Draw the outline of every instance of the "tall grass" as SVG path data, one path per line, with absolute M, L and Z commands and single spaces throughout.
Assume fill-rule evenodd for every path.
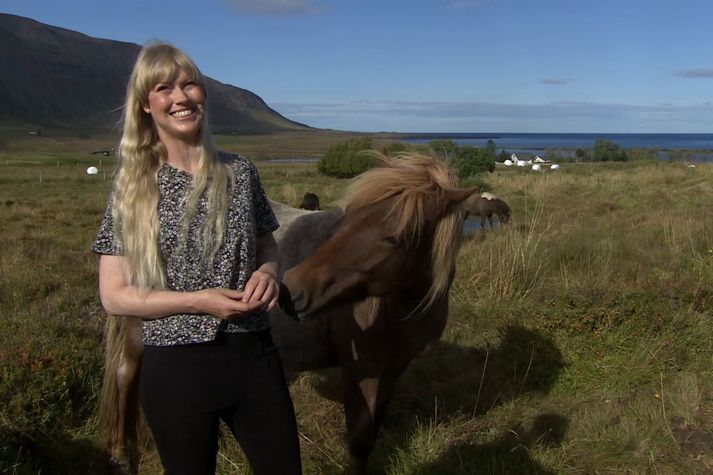
M 462 248 L 451 298 L 451 315 L 442 342 L 411 365 L 398 386 L 371 464 L 373 470 L 394 475 L 444 473 L 709 473 L 713 463 L 713 320 L 713 239 L 712 235 L 713 167 L 706 164 L 691 170 L 679 164 L 642 162 L 622 164 L 579 164 L 542 174 L 504 169 L 482 178 L 489 189 L 511 204 L 514 223 L 468 236 Z M 89 251 L 106 202 L 111 170 L 105 161 L 99 176 L 84 175 L 87 165 L 99 165 L 99 158 L 41 151 L 22 153 L 12 148 L 0 153 L 0 418 L 0 473 L 104 473 L 105 454 L 101 451 L 95 413 L 100 386 L 103 315 L 96 292 L 96 258 Z M 341 474 L 347 461 L 338 377 L 334 371 L 297 374 L 291 378 L 306 474 Z M 270 197 L 296 206 L 306 191 L 317 193 L 324 207 L 334 206 L 346 182 L 318 176 L 313 165 L 260 163 L 260 172 Z M 232 438 L 226 437 L 220 445 L 219 474 L 248 473 L 246 460 Z M 140 460 L 140 473 L 157 473 L 161 467 L 155 451 L 148 448 Z

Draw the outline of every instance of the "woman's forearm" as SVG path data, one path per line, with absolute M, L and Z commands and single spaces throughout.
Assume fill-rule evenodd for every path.
M 105 256 L 100 257 L 99 274 L 99 290 L 102 304 L 108 314 L 139 317 L 146 319 L 155 319 L 177 314 L 194 313 L 210 314 L 223 319 L 232 319 L 259 309 L 260 303 L 242 301 L 243 292 L 236 290 L 220 288 L 212 288 L 189 292 L 183 292 L 159 289 L 141 289 L 130 284 L 126 276 L 125 260 L 121 256 Z
M 279 260 L 279 248 L 272 234 L 267 234 L 269 235 L 257 239 L 256 248 L 256 269 L 271 274 L 276 279 L 278 278 L 280 269 Z

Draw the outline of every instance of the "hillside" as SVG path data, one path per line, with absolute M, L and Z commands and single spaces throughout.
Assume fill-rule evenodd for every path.
M 0 14 L 0 69 L 6 73 L 0 76 L 0 93 L 4 103 L 0 113 L 0 123 L 60 127 L 112 127 L 118 122 L 125 92 L 126 81 L 141 46 L 135 44 L 91 37 L 80 33 L 44 24 L 30 19 L 8 14 Z M 289 120 L 267 106 L 261 98 L 252 92 L 206 77 L 212 131 L 218 132 L 235 132 L 258 133 L 297 129 L 309 129 L 305 125 Z

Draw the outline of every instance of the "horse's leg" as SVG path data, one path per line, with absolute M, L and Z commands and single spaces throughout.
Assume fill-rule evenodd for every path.
M 343 374 L 344 394 L 344 406 L 346 421 L 347 441 L 350 454 L 350 474 L 367 474 L 367 460 L 376 440 L 375 409 L 375 402 L 379 384 L 379 378 L 365 378 L 358 380 L 355 374 Z
M 347 429 L 347 438 L 350 454 L 350 473 L 362 475 L 367 473 L 368 457 L 373 449 L 379 429 L 384 419 L 396 380 L 402 374 L 408 363 L 383 370 L 378 376 L 360 377 L 355 372 L 343 371 L 344 387 L 344 405 Z

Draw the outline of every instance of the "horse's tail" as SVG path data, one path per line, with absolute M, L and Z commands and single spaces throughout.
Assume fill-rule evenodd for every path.
M 121 390 L 126 391 L 126 375 L 120 375 L 122 367 L 126 365 L 127 354 L 128 340 L 131 336 L 128 326 L 133 324 L 128 317 L 109 315 L 105 324 L 104 339 L 104 346 L 105 350 L 103 384 L 100 398 L 99 411 L 99 425 L 107 447 L 110 452 L 114 450 L 118 442 L 123 443 L 121 431 L 125 437 L 135 440 L 138 432 L 139 417 L 138 402 L 136 391 L 129 391 L 125 403 L 121 405 L 120 398 Z M 122 409 L 124 413 L 120 418 Z M 125 381 L 120 381 L 121 377 Z

